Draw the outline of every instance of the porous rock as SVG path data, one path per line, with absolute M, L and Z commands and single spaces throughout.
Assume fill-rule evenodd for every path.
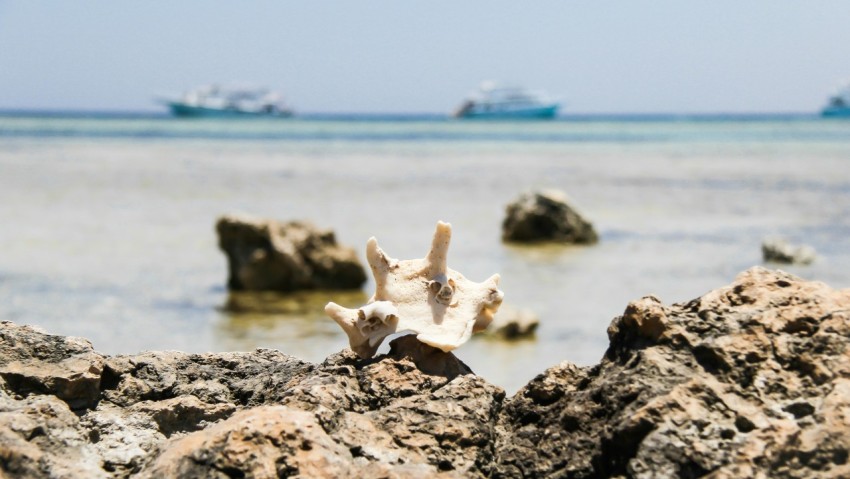
M 227 285 L 230 290 L 271 290 L 285 292 L 314 289 L 359 289 L 366 280 L 366 274 L 353 249 L 339 245 L 332 231 L 318 229 L 309 223 L 293 221 L 284 223 L 272 220 L 233 215 L 220 217 L 216 225 L 220 247 L 227 257 L 229 273 Z
M 754 268 L 739 275 L 732 284 L 688 302 L 670 305 L 651 295 L 632 302 L 609 326 L 610 345 L 598 366 L 580 367 L 566 361 L 543 372 L 512 397 L 474 374 L 455 355 L 432 348 L 409 336 L 394 339 L 389 354 L 363 360 L 347 349 L 315 366 L 267 349 L 248 353 L 189 354 L 159 351 L 129 356 L 90 356 L 90 361 L 102 361 L 101 381 L 86 383 L 96 401 L 73 407 L 58 396 L 60 389 L 32 386 L 43 379 L 34 372 L 80 354 L 82 350 L 61 345 L 79 343 L 7 322 L 0 324 L 0 333 L 7 343 L 27 346 L 0 349 L 0 366 L 15 358 L 29 358 L 16 376 L 0 375 L 0 477 L 216 477 L 523 477 L 629 478 L 702 477 L 840 478 L 850 476 L 850 292 L 803 280 L 782 272 Z M 50 354 L 36 353 L 58 345 Z
M 506 216 L 502 224 L 502 239 L 509 242 L 525 243 L 544 242 L 550 242 L 584 244 L 592 244 L 598 242 L 598 236 L 591 223 L 581 216 L 573 207 L 568 204 L 565 194 L 559 191 L 548 190 L 521 194 L 518 199 L 508 205 L 506 209 Z
M 0 329 L 0 377 L 22 394 L 51 394 L 66 402 L 73 408 L 83 408 L 91 406 L 98 398 L 97 392 L 101 378 L 104 360 L 103 356 L 94 351 L 90 342 L 82 338 L 47 335 L 38 329 L 31 327 L 20 327 L 8 322 L 3 322 Z
M 823 284 L 804 281 L 785 273 L 755 268 L 740 274 L 732 284 L 689 302 L 667 306 L 652 296 L 633 302 L 609 327 L 610 346 L 599 365 L 581 368 L 565 362 L 544 372 L 507 401 L 500 415 L 495 477 L 708 477 L 717 478 L 750 477 L 793 478 L 847 477 L 850 426 L 850 290 L 836 291 Z
M 330 356 L 322 365 L 311 365 L 269 349 L 246 353 L 190 354 L 175 352 L 148 352 L 137 355 L 97 356 L 103 365 L 100 381 L 88 384 L 87 396 L 98 400 L 74 410 L 52 390 L 32 387 L 42 360 L 46 367 L 79 353 L 74 349 L 56 350 L 44 359 L 32 359 L 12 382 L 0 377 L 0 477 L 186 477 L 481 477 L 492 464 L 493 423 L 505 392 L 476 376 L 457 358 L 406 336 L 392 341 L 390 354 L 364 361 L 349 351 Z M 63 342 L 63 338 L 4 321 L 0 331 L 9 344 L 25 344 L 35 352 Z M 5 348 L 0 364 L 22 353 Z

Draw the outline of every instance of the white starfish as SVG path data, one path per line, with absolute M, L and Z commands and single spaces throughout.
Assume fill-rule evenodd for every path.
M 348 309 L 331 302 L 326 305 L 325 312 L 340 325 L 349 337 L 351 347 L 360 357 L 372 357 L 385 337 L 396 332 L 414 331 L 420 341 L 445 351 L 453 350 L 467 341 L 472 333 L 486 329 L 503 299 L 503 293 L 498 289 L 499 275 L 495 274 L 482 283 L 467 280 L 463 275 L 447 267 L 447 254 L 451 236 L 451 224 L 438 222 L 430 251 L 424 259 L 398 261 L 389 257 L 382 251 L 373 236 L 367 243 L 366 255 L 376 281 L 376 292 L 367 305 L 357 309 Z

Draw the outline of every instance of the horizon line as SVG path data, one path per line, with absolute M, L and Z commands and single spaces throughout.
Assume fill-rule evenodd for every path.
M 741 117 L 801 117 L 820 116 L 820 110 L 800 111 L 779 110 L 771 111 L 658 111 L 626 112 L 620 111 L 586 112 L 578 111 L 558 114 L 554 119 L 589 118 L 670 118 Z M 42 116 L 58 116 L 62 115 L 75 116 L 89 115 L 94 116 L 136 116 L 176 118 L 166 110 L 142 109 L 116 109 L 56 108 L 8 108 L 0 107 L 0 115 L 5 116 L 21 115 Z M 358 117 L 367 118 L 412 117 L 427 118 L 452 118 L 452 114 L 441 111 L 305 111 L 296 111 L 293 118 L 314 119 L 329 117 Z

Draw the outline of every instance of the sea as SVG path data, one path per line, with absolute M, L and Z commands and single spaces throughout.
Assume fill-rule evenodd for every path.
M 104 354 L 133 354 L 147 350 L 177 350 L 195 353 L 273 348 L 314 363 L 347 347 L 346 336 L 322 311 L 328 300 L 355 308 L 367 301 L 375 285 L 371 281 L 357 292 L 231 293 L 226 289 L 227 264 L 213 227 L 218 217 L 231 212 L 281 220 L 304 220 L 335 231 L 338 242 L 355 248 L 363 261 L 366 242 L 373 235 L 388 255 L 402 260 L 425 256 L 437 221 L 449 221 L 454 228 L 447 264 L 476 282 L 499 272 L 507 306 L 533 312 L 541 321 L 535 337 L 511 342 L 480 335 L 454 352 L 475 372 L 511 393 L 551 366 L 567 361 L 582 365 L 597 364 L 608 346 L 606 329 L 631 301 L 653 293 L 666 303 L 685 302 L 731 282 L 738 273 L 755 266 L 780 269 L 839 288 L 850 288 L 850 122 L 805 115 L 620 115 L 563 117 L 553 121 L 507 122 L 453 120 L 433 115 L 317 115 L 275 120 L 188 120 L 153 114 L 7 112 L 0 115 L 0 319 L 41 327 L 49 333 L 85 337 Z M 520 246 L 501 242 L 505 206 L 525 191 L 559 189 L 599 233 L 600 243 L 590 246 Z M 815 248 L 818 258 L 810 265 L 765 264 L 760 251 L 763 239 L 776 236 Z

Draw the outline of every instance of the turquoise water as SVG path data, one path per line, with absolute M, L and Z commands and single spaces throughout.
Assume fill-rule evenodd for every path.
M 328 299 L 355 307 L 371 294 L 369 283 L 360 294 L 231 295 L 225 290 L 226 262 L 217 247 L 213 224 L 220 214 L 239 212 L 282 219 L 306 219 L 336 230 L 338 239 L 362 252 L 370 235 L 392 256 L 404 259 L 424 256 L 437 219 L 451 222 L 455 230 L 448 265 L 477 281 L 499 271 L 508 304 L 536 311 L 542 323 L 536 339 L 513 344 L 477 338 L 455 352 L 486 379 L 513 391 L 547 367 L 564 360 L 590 365 L 598 361 L 607 346 L 606 326 L 631 300 L 654 293 L 668 303 L 688 300 L 731 281 L 737 272 L 761 263 L 760 244 L 764 237 L 777 234 L 814 247 L 820 255 L 813 265 L 782 268 L 839 287 L 850 287 L 850 123 L 802 116 L 746 117 L 574 117 L 551 122 L 510 123 L 453 121 L 437 117 L 322 117 L 266 121 L 195 121 L 140 115 L 0 114 L 0 318 L 40 326 L 53 333 L 88 337 L 102 353 L 132 353 L 148 349 L 176 349 L 194 352 L 275 348 L 314 362 L 346 346 L 345 337 L 320 309 Z M 536 188 L 561 188 L 601 234 L 601 243 L 591 247 L 515 247 L 499 241 L 505 205 L 523 191 Z

